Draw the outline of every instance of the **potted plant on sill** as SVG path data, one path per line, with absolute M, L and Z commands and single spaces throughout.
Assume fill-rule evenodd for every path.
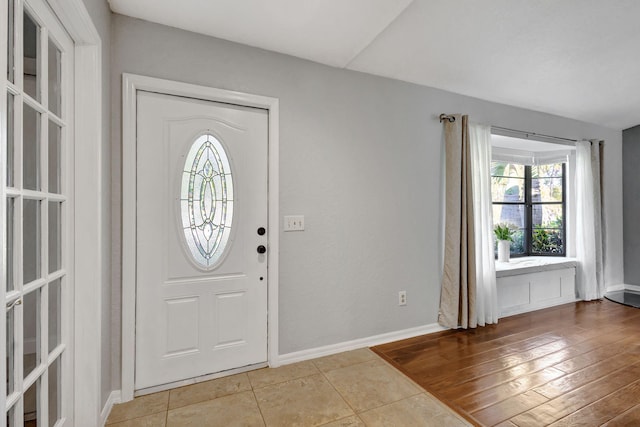
M 494 233 L 496 237 L 497 241 L 498 251 L 498 261 L 503 262 L 509 262 L 510 254 L 510 244 L 513 240 L 513 235 L 514 231 L 510 224 L 496 224 L 494 227 Z

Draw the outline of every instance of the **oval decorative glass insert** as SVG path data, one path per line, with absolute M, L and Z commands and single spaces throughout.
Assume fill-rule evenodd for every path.
M 182 224 L 187 245 L 192 256 L 196 263 L 204 268 L 212 268 L 222 256 L 229 241 L 233 217 L 233 182 L 229 159 L 224 148 L 217 138 L 210 134 L 206 134 L 197 138 L 187 154 L 182 174 L 180 205 Z

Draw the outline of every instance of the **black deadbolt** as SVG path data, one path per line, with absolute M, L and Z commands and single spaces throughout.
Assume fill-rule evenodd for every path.
M 264 254 L 266 251 L 266 247 L 263 245 L 259 245 L 257 248 L 257 252 L 260 254 Z
M 257 234 L 261 236 L 265 234 L 266 232 L 265 228 L 263 227 L 259 227 L 257 230 Z

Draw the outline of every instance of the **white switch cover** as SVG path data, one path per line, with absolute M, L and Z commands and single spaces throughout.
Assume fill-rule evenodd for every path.
M 292 215 L 290 216 L 284 216 L 284 231 L 304 231 L 304 215 Z

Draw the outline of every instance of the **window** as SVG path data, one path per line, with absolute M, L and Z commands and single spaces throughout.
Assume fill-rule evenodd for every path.
M 508 224 L 515 230 L 511 247 L 511 256 L 529 256 L 534 255 L 565 256 L 565 226 L 566 196 L 565 185 L 566 163 L 555 163 L 529 166 L 515 163 L 493 161 L 491 171 L 492 185 L 493 218 L 494 224 Z

